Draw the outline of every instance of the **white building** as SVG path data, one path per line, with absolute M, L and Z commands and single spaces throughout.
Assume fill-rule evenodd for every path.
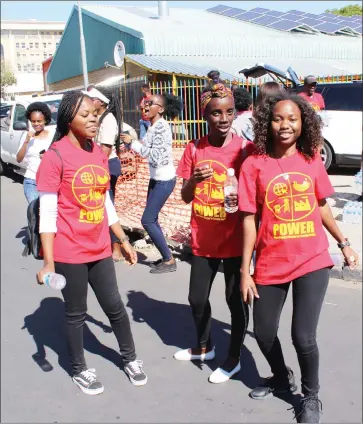
M 1 46 L 2 60 L 4 60 L 6 67 L 12 70 L 17 79 L 17 84 L 7 89 L 9 94 L 43 92 L 43 86 L 42 61 L 54 54 L 59 44 L 65 25 L 63 22 L 43 22 L 32 19 L 27 21 L 1 21 Z

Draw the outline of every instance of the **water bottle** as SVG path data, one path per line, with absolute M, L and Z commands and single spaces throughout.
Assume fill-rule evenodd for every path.
M 344 258 L 342 254 L 343 253 L 335 253 L 335 252 L 330 254 L 331 259 L 333 262 L 334 266 L 340 266 L 340 268 L 343 264 Z
M 44 275 L 43 281 L 45 285 L 49 287 L 57 290 L 61 290 L 65 287 L 66 283 L 64 276 L 55 273 L 49 272 Z
M 360 170 L 355 176 L 355 185 L 357 194 L 361 195 L 362 193 L 362 170 Z
M 238 192 L 238 182 L 236 177 L 235 176 L 235 171 L 233 168 L 229 168 L 228 170 L 227 168 L 227 178 L 224 184 L 224 193 L 225 199 L 224 203 L 225 211 L 228 213 L 235 213 L 238 209 L 238 205 L 231 207 L 228 202 L 228 196 L 232 194 L 237 194 Z

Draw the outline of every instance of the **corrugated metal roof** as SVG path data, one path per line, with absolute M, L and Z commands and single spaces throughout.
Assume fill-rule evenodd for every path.
M 128 59 L 151 71 L 163 73 L 171 73 L 189 76 L 194 76 L 206 78 L 211 68 L 211 67 L 198 64 L 198 57 L 188 58 L 184 58 L 159 56 L 137 55 L 131 54 L 126 56 Z M 232 80 L 236 78 L 236 74 L 231 74 L 220 69 L 221 78 L 225 80 Z M 191 62 L 197 63 L 192 65 Z
M 206 56 L 190 57 L 192 56 L 160 56 L 138 55 L 127 55 L 127 58 L 150 70 L 157 72 L 177 73 L 185 75 L 206 77 L 207 73 L 212 69 L 216 69 L 220 71 L 222 79 L 231 80 L 235 78 L 243 80 L 243 75 L 238 73 L 242 69 L 247 68 L 261 62 L 268 63 L 284 71 L 290 66 L 294 69 L 299 76 L 304 76 L 308 74 L 313 74 L 319 76 L 338 75 L 362 73 L 362 63 L 358 60 L 354 61 L 322 60 L 314 59 L 307 61 L 299 59 L 282 59 L 266 60 L 259 58 L 252 59 L 216 57 Z
M 161 20 L 157 18 L 157 8 L 103 6 L 103 5 L 83 5 L 83 8 L 105 19 L 115 22 L 136 32 L 142 33 L 145 45 L 145 54 L 161 56 L 205 56 L 237 58 L 254 62 L 261 59 L 266 61 L 283 60 L 311 60 L 362 61 L 362 39 L 342 35 L 338 36 L 321 34 L 312 35 L 297 33 L 287 33 L 247 22 L 243 22 L 219 15 L 215 15 L 199 9 L 192 9 L 170 8 L 170 16 Z

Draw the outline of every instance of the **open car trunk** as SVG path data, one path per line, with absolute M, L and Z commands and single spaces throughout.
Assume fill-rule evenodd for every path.
M 259 63 L 254 66 L 250 68 L 246 68 L 238 72 L 243 75 L 247 78 L 259 78 L 266 75 L 270 75 L 273 80 L 278 80 L 284 85 L 285 89 L 292 88 L 296 88 L 301 85 L 298 77 L 295 71 L 290 67 L 285 71 L 283 71 L 268 64 L 263 63 Z

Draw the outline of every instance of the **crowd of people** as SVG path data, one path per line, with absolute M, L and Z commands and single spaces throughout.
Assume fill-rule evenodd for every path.
M 249 304 L 253 306 L 253 323 L 256 340 L 271 369 L 272 376 L 249 393 L 253 399 L 264 399 L 272 394 L 296 392 L 297 388 L 293 370 L 286 364 L 277 333 L 282 309 L 291 285 L 293 300 L 291 331 L 301 373 L 302 402 L 296 420 L 305 423 L 320 423 L 321 403 L 319 396 L 319 353 L 316 338 L 319 317 L 333 264 L 324 227 L 337 242 L 347 264 L 352 268 L 358 265 L 358 257 L 338 227 L 326 199 L 334 191 L 319 154 L 321 142 L 321 121 L 310 103 L 323 105 L 314 92 L 316 81 L 309 76 L 305 80 L 306 89 L 302 95 L 289 94 L 276 82 L 262 84 L 254 106 L 250 94 L 242 88 L 229 89 L 213 70 L 200 98 L 200 107 L 208 128 L 208 134 L 187 144 L 179 166 L 175 170 L 172 154 L 172 135 L 168 120 L 178 116 L 182 108 L 181 99 L 169 94 L 152 94 L 147 85 L 142 87 L 140 139 L 133 129 L 123 122 L 118 94 L 92 87 L 85 91 L 71 91 L 64 95 L 58 110 L 56 131 L 51 141 L 46 126 L 50 122 L 48 106 L 37 102 L 28 107 L 27 116 L 34 130 L 28 134 L 18 153 L 18 161 L 28 158 L 28 170 L 23 185 L 28 202 L 40 195 L 40 232 L 45 264 L 38 274 L 38 282 L 43 283 L 45 273 L 55 272 L 64 276 L 68 282 L 62 291 L 67 325 L 67 337 L 74 381 L 84 393 L 92 395 L 102 393 L 104 389 L 94 370 L 86 365 L 83 348 L 83 327 L 86 316 L 88 282 L 109 319 L 123 358 L 125 371 L 134 385 L 145 385 L 147 380 L 142 361 L 137 358 L 128 316 L 118 290 L 114 262 L 122 260 L 132 265 L 137 264 L 137 255 L 120 225 L 113 203 L 117 179 L 122 173 L 119 158 L 120 142 L 149 161 L 150 179 L 145 210 L 141 222 L 161 256 L 160 260 L 150 264 L 150 273 L 176 272 L 177 265 L 158 221 L 159 213 L 173 191 L 178 177 L 183 180 L 181 195 L 184 202 L 191 205 L 191 236 L 192 258 L 188 299 L 195 323 L 196 341 L 195 346 L 174 353 L 176 361 L 207 361 L 215 359 L 215 348 L 211 336 L 211 308 L 209 297 L 219 266 L 223 263 L 226 302 L 231 313 L 231 334 L 227 359 L 209 376 L 209 381 L 216 384 L 225 382 L 241 370 L 240 355 L 249 320 Z M 228 194 L 228 204 L 239 208 L 233 213 L 226 211 L 223 184 L 230 168 L 239 181 L 238 192 Z M 251 275 L 251 262 L 255 269 Z

